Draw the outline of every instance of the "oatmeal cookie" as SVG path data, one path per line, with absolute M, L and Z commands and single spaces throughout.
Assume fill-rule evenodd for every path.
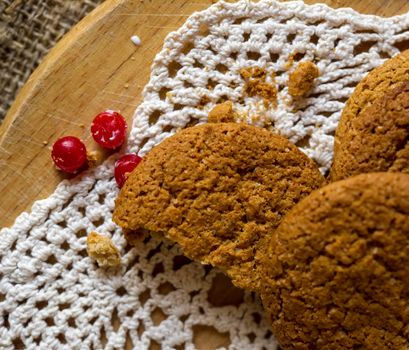
M 359 117 L 351 120 L 342 137 L 342 141 L 338 144 L 331 173 L 333 181 L 362 173 L 385 171 L 409 173 L 409 82 L 404 82 L 375 99 L 371 104 L 359 113 Z
M 261 292 L 263 303 L 271 316 L 273 332 L 284 350 L 307 350 L 311 349 L 328 350 L 368 349 L 375 350 L 394 349 L 409 350 L 409 175 L 397 173 L 373 173 L 359 175 L 345 180 L 333 183 L 314 192 L 300 202 L 287 214 L 270 241 L 260 269 L 263 273 Z
M 313 161 L 287 140 L 264 129 L 244 124 L 228 123 L 216 123 L 197 126 L 185 129 L 156 146 L 130 175 L 115 202 L 114 221 L 130 233 L 147 230 L 162 234 L 180 244 L 185 255 L 192 259 L 218 267 L 227 273 L 237 286 L 253 290 L 258 288 L 259 278 L 256 269 L 256 253 L 263 244 L 263 238 L 272 234 L 284 215 L 302 198 L 323 184 L 324 180 Z
M 342 114 L 340 122 L 336 131 L 334 147 L 334 159 L 330 174 L 331 181 L 336 181 L 352 175 L 366 172 L 387 171 L 394 171 L 409 172 L 409 145 L 408 141 L 409 135 L 409 97 L 408 93 L 409 83 L 409 50 L 406 50 L 372 71 L 358 84 L 354 92 L 347 102 Z

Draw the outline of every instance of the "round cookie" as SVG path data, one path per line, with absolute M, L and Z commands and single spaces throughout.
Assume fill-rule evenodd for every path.
M 344 130 L 342 141 L 338 144 L 331 173 L 331 180 L 336 180 L 363 173 L 384 171 L 409 173 L 409 81 L 400 84 L 381 95 L 359 113 L 358 117 L 349 121 L 348 130 Z
M 180 244 L 185 255 L 192 259 L 219 267 L 228 274 L 236 285 L 253 290 L 258 288 L 259 277 L 256 271 L 256 255 L 265 236 L 271 236 L 284 215 L 302 198 L 321 186 L 325 180 L 311 160 L 286 139 L 264 129 L 244 124 L 228 123 L 216 123 L 197 126 L 185 129 L 156 146 L 129 176 L 117 199 L 113 218 L 115 222 L 128 231 L 128 238 L 146 230 L 161 233 Z
M 263 304 L 271 316 L 273 332 L 283 349 L 305 350 L 309 349 L 332 350 L 365 349 L 409 349 L 409 175 L 398 173 L 373 173 L 358 175 L 326 186 L 312 193 L 293 208 L 284 219 L 269 243 L 260 270 L 263 274 L 261 293 Z
M 336 131 L 334 147 L 334 159 L 330 173 L 331 181 L 336 181 L 359 173 L 383 171 L 402 171 L 409 172 L 409 148 L 408 139 L 409 131 L 408 127 L 409 119 L 408 103 L 409 59 L 409 50 L 407 50 L 387 61 L 381 66 L 373 70 L 359 83 L 346 104 Z

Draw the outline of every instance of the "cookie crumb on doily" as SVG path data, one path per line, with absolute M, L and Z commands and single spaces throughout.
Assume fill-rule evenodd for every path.
M 91 167 L 98 165 L 99 159 L 98 155 L 96 151 L 88 151 L 87 153 L 87 157 L 88 165 Z
M 247 68 L 240 69 L 240 74 L 242 78 L 246 81 L 244 88 L 245 93 L 251 97 L 256 96 L 262 98 L 264 103 L 265 107 L 268 107 L 271 103 L 275 108 L 277 105 L 277 96 L 278 92 L 275 83 L 275 75 L 273 74 L 271 75 L 273 82 L 271 83 L 266 82 L 266 71 L 259 67 L 251 67 Z
M 297 66 L 295 70 L 289 75 L 288 90 L 289 94 L 293 97 L 303 97 L 307 95 L 313 87 L 315 79 L 319 76 L 319 71 L 317 67 L 314 63 L 310 61 L 300 62 Z
M 263 68 L 257 67 L 247 67 L 249 68 L 244 68 L 240 70 L 240 75 L 241 75 L 243 79 L 247 80 L 252 79 L 259 79 L 264 80 L 266 76 L 266 72 Z
M 202 108 L 211 101 L 210 97 L 207 95 L 203 95 L 200 100 L 198 106 L 200 108 Z
M 233 109 L 233 105 L 231 101 L 226 101 L 226 102 L 215 105 L 209 113 L 208 116 L 208 122 L 211 123 L 235 122 L 235 113 Z
M 287 70 L 291 68 L 294 64 L 294 58 L 296 54 L 295 52 L 294 52 L 290 54 L 288 60 L 285 64 L 284 66 Z
M 121 261 L 119 250 L 116 247 L 112 242 L 110 238 L 101 235 L 93 231 L 87 236 L 87 251 L 89 256 L 97 261 L 98 266 L 106 268 L 111 267 L 115 267 L 120 265 Z

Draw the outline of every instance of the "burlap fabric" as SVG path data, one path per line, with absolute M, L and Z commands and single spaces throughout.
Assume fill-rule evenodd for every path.
M 0 121 L 4 118 L 18 91 L 45 55 L 66 32 L 75 24 L 104 0 L 0 0 Z

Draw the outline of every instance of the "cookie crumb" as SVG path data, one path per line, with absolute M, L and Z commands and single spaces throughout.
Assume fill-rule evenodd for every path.
M 309 61 L 300 62 L 294 71 L 290 74 L 288 84 L 288 91 L 291 96 L 296 98 L 299 97 L 305 97 L 309 93 L 313 86 L 315 79 L 319 76 L 319 71 L 317 67 L 313 62 Z
M 174 94 L 170 91 L 166 93 L 166 97 L 169 101 L 173 103 L 173 100 Z
M 277 98 L 278 92 L 277 88 L 275 84 L 275 75 L 273 72 L 271 75 L 272 83 L 266 82 L 267 74 L 265 70 L 259 67 L 250 67 L 239 70 L 241 76 L 246 82 L 244 88 L 244 90 L 247 95 L 252 97 L 257 96 L 263 99 L 264 106 L 267 108 L 272 104 L 275 108 L 277 105 Z
M 277 105 L 277 90 L 276 86 L 271 84 L 254 79 L 255 80 L 250 80 L 246 83 L 245 88 L 245 92 L 250 96 L 258 96 L 262 98 L 264 103 L 266 107 L 271 103 L 275 106 Z
M 85 124 L 83 123 L 81 123 L 80 125 L 79 123 L 79 127 L 84 129 L 85 128 Z
M 294 58 L 297 53 L 295 52 L 294 52 L 290 54 L 288 60 L 285 64 L 284 66 L 287 70 L 291 68 L 294 64 Z
M 45 140 L 41 143 L 45 146 L 49 145 L 48 144 L 48 141 Z
M 128 84 L 124 84 L 124 88 L 128 89 L 130 85 Z
M 97 152 L 93 151 L 88 151 L 87 154 L 87 160 L 90 167 L 97 165 L 98 161 L 98 156 Z
M 107 268 L 110 267 L 115 267 L 120 265 L 121 261 L 119 250 L 117 248 L 112 242 L 110 238 L 101 235 L 93 231 L 87 236 L 87 251 L 89 256 L 96 261 L 99 267 Z
M 208 116 L 208 123 L 213 123 L 234 122 L 235 118 L 235 114 L 233 109 L 233 105 L 231 101 L 226 101 L 226 102 L 215 105 L 209 113 Z
M 264 80 L 266 76 L 266 72 L 263 68 L 257 67 L 246 67 L 248 68 L 244 68 L 239 71 L 240 74 L 244 80 L 255 79 L 260 79 Z
M 200 100 L 198 105 L 199 107 L 203 107 L 204 106 L 210 102 L 211 102 L 211 100 L 207 95 L 203 95 Z

